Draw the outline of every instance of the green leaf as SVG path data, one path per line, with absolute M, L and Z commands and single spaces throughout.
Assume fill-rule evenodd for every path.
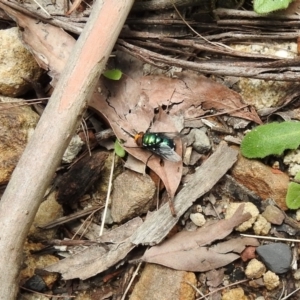
M 117 140 L 116 139 L 114 146 L 115 153 L 120 157 L 124 157 L 126 155 L 126 151 L 124 149 L 121 145 L 119 141 Z
M 293 0 L 254 0 L 254 11 L 259 14 L 265 14 L 278 10 L 282 9 L 286 9 Z
M 300 141 L 300 122 L 287 121 L 289 122 L 275 123 L 271 123 L 266 125 L 262 125 L 257 127 L 246 135 L 242 141 L 241 146 L 241 151 L 244 156 L 248 158 L 263 158 L 269 155 L 281 155 L 285 149 L 295 149 L 299 147 Z
M 104 76 L 109 79 L 114 80 L 120 80 L 122 76 L 122 72 L 118 69 L 110 69 L 112 70 L 107 70 L 103 72 L 103 76 Z
M 296 209 L 300 208 L 300 184 L 294 182 L 290 182 L 292 183 L 289 183 L 286 197 L 286 203 L 288 208 L 291 209 Z M 300 180 L 300 171 L 295 177 L 296 180 Z
M 290 182 L 292 183 L 289 183 L 286 198 L 286 204 L 289 209 L 296 209 L 300 208 L 300 184 L 294 182 Z

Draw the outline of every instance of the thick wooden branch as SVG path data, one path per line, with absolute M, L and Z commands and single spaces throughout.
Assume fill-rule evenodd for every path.
M 90 96 L 103 69 L 134 1 L 130 0 L 97 0 L 94 4 L 92 13 L 78 41 L 54 92 L 40 120 L 33 136 L 29 142 L 14 172 L 0 203 L 0 277 L 1 287 L 0 299 L 15 299 L 18 291 L 18 278 L 22 255 L 22 248 L 27 234 L 46 189 L 50 182 L 73 133 L 85 110 Z M 5 0 L 0 1 L 5 4 Z

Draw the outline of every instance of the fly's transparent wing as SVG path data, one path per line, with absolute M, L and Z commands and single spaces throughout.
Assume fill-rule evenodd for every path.
M 163 144 L 159 147 L 154 149 L 148 149 L 151 150 L 153 152 L 166 160 L 173 162 L 178 162 L 182 160 L 182 159 L 173 149 L 166 145 Z

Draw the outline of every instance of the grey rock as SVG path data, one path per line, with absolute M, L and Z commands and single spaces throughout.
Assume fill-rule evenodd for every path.
M 211 146 L 210 141 L 205 132 L 199 129 L 192 129 L 191 132 L 194 136 L 194 142 L 192 145 L 193 149 L 199 153 L 204 153 L 208 152 L 211 148 Z
M 257 247 L 256 251 L 269 270 L 277 274 L 281 274 L 285 273 L 290 269 L 290 265 L 292 260 L 292 252 L 289 246 L 285 244 L 281 243 L 273 243 L 271 244 L 265 245 Z
M 272 205 L 268 205 L 265 210 L 262 214 L 263 217 L 268 221 L 273 224 L 280 225 L 283 223 L 285 216 L 283 212 L 277 207 Z

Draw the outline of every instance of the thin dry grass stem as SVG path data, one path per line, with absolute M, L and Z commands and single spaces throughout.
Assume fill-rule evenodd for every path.
M 22 289 L 26 291 L 28 291 L 37 295 L 40 295 L 45 297 L 49 297 L 49 299 L 56 298 L 63 298 L 67 297 L 65 295 L 63 296 L 48 294 L 38 292 L 24 287 L 19 287 Z M 68 294 L 68 298 L 74 298 L 77 296 L 69 296 Z
M 132 276 L 132 277 L 121 299 L 122 300 L 124 300 L 133 282 L 135 278 L 138 274 L 138 272 L 141 266 L 142 262 L 140 262 Z
M 158 181 L 157 190 L 157 197 L 156 206 L 156 210 L 160 209 L 159 208 L 159 199 L 160 185 L 160 180 Z
M 81 1 L 90 8 L 92 8 L 92 6 L 87 2 L 85 1 Z
M 10 109 L 17 107 L 28 106 L 38 104 L 42 104 L 44 100 L 48 100 L 50 98 L 39 98 L 35 99 L 27 100 L 26 101 L 24 104 L 24 100 L 20 101 L 8 102 L 0 102 L 0 111 L 2 111 Z M 7 105 L 11 103 L 15 105 L 13 105 L 9 106 Z M 17 106 L 14 104 L 18 104 Z
M 109 181 L 107 194 L 105 206 L 104 211 L 102 217 L 102 221 L 100 230 L 99 235 L 100 236 L 102 236 L 104 228 L 105 221 L 106 217 L 107 211 L 109 201 L 110 193 L 111 195 L 112 181 L 114 169 L 115 159 L 115 152 L 114 150 L 113 155 L 111 169 Z
M 89 154 L 90 157 L 91 155 L 91 150 L 89 144 L 89 138 L 88 129 L 85 119 L 83 118 L 81 122 L 81 126 L 86 140 L 86 143 Z
M 294 294 L 300 290 L 300 287 L 298 288 L 289 294 L 285 297 L 280 299 L 281 300 L 286 300 L 287 299 Z
M 95 212 L 92 212 L 84 221 L 82 224 L 74 234 L 72 238 L 71 239 L 73 240 L 83 227 L 85 227 L 82 233 L 80 236 L 81 239 L 82 237 L 91 223 L 92 222 L 92 218 Z M 86 227 L 85 224 L 86 225 L 87 222 L 89 222 Z
M 221 217 L 218 212 L 214 204 L 211 203 L 212 206 L 219 220 L 221 220 Z
M 300 240 L 294 239 L 281 238 L 275 237 L 263 236 L 253 235 L 245 234 L 241 234 L 241 236 L 257 238 L 258 239 L 260 239 L 275 240 L 279 241 L 294 242 L 299 243 L 300 241 Z
M 44 10 L 45 14 L 51 17 L 51 15 L 38 1 L 34 0 L 33 0 L 42 10 L 43 12 Z
M 188 23 L 183 17 L 172 0 L 171 0 L 172 4 L 178 15 L 187 26 L 190 30 L 202 39 L 208 43 L 212 45 L 221 47 L 226 48 L 232 50 L 232 48 L 221 43 L 215 43 L 210 41 L 201 35 L 192 27 L 188 24 Z
M 248 106 L 250 105 L 246 104 L 240 107 L 236 108 L 235 108 L 231 110 L 223 111 L 219 113 L 203 116 L 199 119 L 204 119 L 212 117 L 226 114 L 230 114 L 230 113 L 238 111 L 247 107 L 250 107 Z
M 242 280 L 231 284 L 221 288 L 215 290 L 199 298 L 196 298 L 196 300 L 206 299 L 204 298 L 208 296 L 209 296 L 217 292 L 221 291 L 225 289 L 239 284 L 244 283 L 250 280 L 248 279 L 244 279 L 246 280 Z
M 279 295 L 278 300 L 281 300 L 286 290 L 286 287 L 284 279 L 282 282 L 282 290 L 280 296 Z
M 86 225 L 84 228 L 83 232 L 80 234 L 79 239 L 83 239 L 82 238 L 91 224 L 93 220 L 93 217 L 94 213 L 90 214 L 92 215 L 89 215 L 88 219 L 87 217 L 83 224 L 87 224 Z
M 183 281 L 188 284 L 198 293 L 204 298 L 202 299 L 208 299 L 197 287 L 188 281 Z

